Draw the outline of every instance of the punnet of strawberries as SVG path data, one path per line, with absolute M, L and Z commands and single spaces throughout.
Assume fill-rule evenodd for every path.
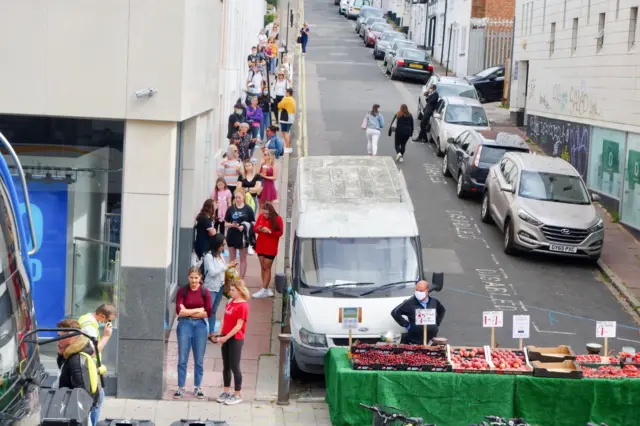
M 354 357 L 352 359 L 355 364 L 366 365 L 381 365 L 392 366 L 397 365 L 420 366 L 429 365 L 446 367 L 448 361 L 444 356 L 440 357 L 436 357 L 421 353 L 409 353 L 389 354 L 376 351 L 370 351 Z
M 529 371 L 530 369 L 526 362 L 524 352 L 508 350 L 509 349 L 491 349 L 491 359 L 493 364 L 497 370 L 514 370 Z
M 624 367 L 612 366 L 601 366 L 597 368 L 582 367 L 583 377 L 588 378 L 622 379 L 625 378 L 640 378 L 640 369 L 633 365 L 625 365 Z

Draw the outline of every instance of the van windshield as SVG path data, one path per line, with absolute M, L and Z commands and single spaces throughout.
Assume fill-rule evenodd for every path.
M 298 277 L 295 281 L 301 294 L 312 294 L 319 297 L 357 297 L 362 293 L 388 283 L 408 281 L 405 286 L 400 285 L 389 290 L 394 296 L 409 295 L 413 290 L 414 284 L 421 276 L 420 269 L 421 265 L 417 242 L 417 238 L 399 237 L 401 238 L 371 238 L 299 239 Z M 385 297 L 386 292 L 381 290 L 365 297 Z M 319 289 L 336 286 L 335 291 L 314 292 Z

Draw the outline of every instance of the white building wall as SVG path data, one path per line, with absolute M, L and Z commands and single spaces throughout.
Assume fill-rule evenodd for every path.
M 415 42 L 419 46 L 425 46 L 425 37 L 427 26 L 427 9 L 428 9 L 426 4 L 413 4 L 411 7 L 411 11 L 410 13 L 411 17 L 409 29 L 409 35 L 411 40 Z
M 619 9 L 616 13 L 617 0 L 609 0 L 596 3 L 588 0 L 567 0 L 565 13 L 565 2 L 561 0 L 547 0 L 545 10 L 543 2 L 533 2 L 518 0 L 516 4 L 516 25 L 514 47 L 514 56 L 518 69 L 517 80 L 511 84 L 511 110 L 526 108 L 527 113 L 602 126 L 614 126 L 620 130 L 639 131 L 640 97 L 640 87 L 637 80 L 640 75 L 640 58 L 637 45 L 629 47 L 630 8 L 639 5 L 629 0 L 619 0 Z M 599 13 L 606 13 L 603 48 L 597 52 L 597 38 Z M 573 18 L 578 18 L 578 29 L 575 52 L 572 48 Z M 556 22 L 554 49 L 550 55 L 551 25 Z M 528 61 L 528 77 L 524 64 L 517 61 Z

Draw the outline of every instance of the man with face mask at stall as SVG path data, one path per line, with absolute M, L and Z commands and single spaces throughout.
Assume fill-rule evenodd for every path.
M 436 309 L 436 325 L 427 325 L 427 330 L 429 341 L 437 336 L 439 327 L 445 315 L 445 308 L 436 298 L 430 297 L 429 293 L 428 284 L 425 280 L 421 280 L 416 285 L 415 292 L 413 296 L 403 302 L 391 312 L 393 319 L 402 327 L 407 329 L 407 333 L 403 333 L 401 343 L 423 345 L 423 338 L 424 326 L 420 325 L 416 325 L 416 309 Z

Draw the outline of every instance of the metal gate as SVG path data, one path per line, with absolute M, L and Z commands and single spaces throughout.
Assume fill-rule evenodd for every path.
M 510 56 L 513 36 L 513 21 L 495 20 L 490 20 L 486 18 L 473 18 L 471 21 L 471 28 L 469 34 L 469 42 L 467 71 L 467 75 L 472 75 L 482 70 L 493 66 L 505 64 Z

